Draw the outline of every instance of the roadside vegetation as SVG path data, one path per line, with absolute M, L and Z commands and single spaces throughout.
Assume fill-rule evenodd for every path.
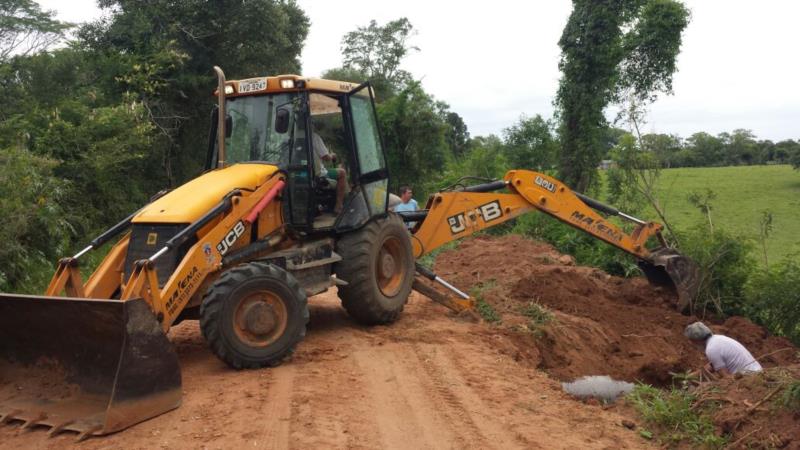
M 639 430 L 640 435 L 646 439 L 655 439 L 666 446 L 673 446 L 681 443 L 688 444 L 696 448 L 708 448 L 712 449 L 721 448 L 727 443 L 727 439 L 716 434 L 714 425 L 709 415 L 709 411 L 713 405 L 702 408 L 695 408 L 697 398 L 687 390 L 676 388 L 669 390 L 663 390 L 648 385 L 640 384 L 625 398 L 635 408 L 645 422 L 646 427 Z
M 502 316 L 496 311 L 492 305 L 485 300 L 484 295 L 485 292 L 495 287 L 497 283 L 494 279 L 490 279 L 473 287 L 470 291 L 469 295 L 475 299 L 477 312 L 484 320 L 490 323 L 498 323 L 502 322 Z

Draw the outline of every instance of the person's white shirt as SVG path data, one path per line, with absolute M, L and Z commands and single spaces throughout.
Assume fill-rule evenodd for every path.
M 733 339 L 723 335 L 712 335 L 706 342 L 705 352 L 708 359 L 715 371 L 726 369 L 729 373 L 733 374 L 741 372 L 759 372 L 763 369 L 758 362 L 746 348 L 740 343 Z
M 315 130 L 312 134 L 312 141 L 314 161 L 314 166 L 318 176 L 321 177 L 325 177 L 327 173 L 327 169 L 323 162 L 323 157 L 330 154 L 324 142 L 317 132 Z

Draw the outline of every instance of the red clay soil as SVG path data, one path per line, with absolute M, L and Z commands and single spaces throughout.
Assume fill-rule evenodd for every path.
M 700 400 L 704 400 L 718 404 L 711 414 L 719 433 L 733 436 L 729 440 L 730 448 L 773 448 L 800 449 L 800 405 L 796 401 L 787 405 L 783 399 L 790 382 L 800 380 L 800 364 L 786 367 L 771 368 L 760 374 L 737 378 L 727 378 L 698 388 L 696 392 Z
M 656 385 L 669 385 L 673 374 L 703 367 L 705 357 L 683 337 L 684 326 L 698 319 L 678 313 L 673 307 L 675 294 L 669 289 L 649 285 L 644 278 L 627 279 L 611 276 L 597 269 L 575 266 L 571 257 L 559 254 L 552 246 L 513 235 L 500 237 L 481 236 L 464 242 L 454 251 L 442 252 L 434 266 L 439 276 L 463 289 L 480 289 L 482 298 L 502 316 L 502 327 L 515 336 L 521 352 L 534 364 L 559 380 L 570 380 L 587 375 L 607 375 L 620 380 L 645 382 Z M 713 331 L 739 339 L 766 368 L 800 362 L 797 351 L 787 339 L 768 335 L 764 329 L 743 318 L 734 317 L 720 324 L 710 324 Z M 529 320 L 521 311 L 532 303 L 546 307 L 554 313 L 555 319 L 535 333 L 524 331 Z
M 651 286 L 643 278 L 625 279 L 611 276 L 597 269 L 575 266 L 571 257 L 560 254 L 549 245 L 511 235 L 497 238 L 483 236 L 463 242 L 457 250 L 441 253 L 434 268 L 440 276 L 461 288 L 477 293 L 501 315 L 502 323 L 498 325 L 517 345 L 517 358 L 534 365 L 560 380 L 570 380 L 587 375 L 608 375 L 616 379 L 668 386 L 672 384 L 672 373 L 686 372 L 703 366 L 706 361 L 701 351 L 692 346 L 682 334 L 686 325 L 699 319 L 678 313 L 673 306 L 675 294 L 668 289 Z M 784 338 L 772 336 L 763 328 L 742 317 L 732 317 L 722 323 L 710 324 L 714 332 L 735 338 L 748 348 L 767 370 L 761 375 L 726 379 L 702 384 L 697 393 L 702 409 L 709 400 L 716 406 L 710 412 L 718 434 L 727 436 L 731 448 L 783 448 L 800 449 L 800 413 L 781 406 L 778 400 L 791 380 L 800 380 L 800 351 Z M 532 332 L 522 311 L 532 303 L 547 307 L 554 315 L 554 320 Z M 618 411 L 636 420 L 635 412 L 624 406 Z

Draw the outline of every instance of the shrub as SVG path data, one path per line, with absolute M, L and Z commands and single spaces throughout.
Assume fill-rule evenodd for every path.
M 775 265 L 768 269 L 762 269 L 753 273 L 747 287 L 747 293 L 748 301 L 745 312 L 748 317 L 769 329 L 773 333 L 787 337 L 797 345 L 800 345 L 800 263 L 795 259 L 786 259 L 782 263 Z
M 692 312 L 702 317 L 706 315 L 709 311 L 721 316 L 732 315 L 742 315 L 746 313 L 746 302 L 745 287 L 749 276 L 756 268 L 756 262 L 751 254 L 752 243 L 744 238 L 738 237 L 721 230 L 709 231 L 705 226 L 699 226 L 679 234 L 681 245 L 680 249 L 683 254 L 691 259 L 699 266 L 700 276 L 700 285 L 698 294 L 692 306 Z
M 44 287 L 53 269 L 53 260 L 65 252 L 72 227 L 63 219 L 64 213 L 61 202 L 68 184 L 52 175 L 54 161 L 33 155 L 25 149 L 9 148 L 0 150 L 0 241 L 4 243 L 0 247 L 0 290 L 38 290 Z
M 684 389 L 672 389 L 668 391 L 663 391 L 648 385 L 641 384 L 636 386 L 626 398 L 636 409 L 647 423 L 656 429 L 658 438 L 666 444 L 687 443 L 696 446 L 711 448 L 720 448 L 724 446 L 726 439 L 715 434 L 714 426 L 710 418 L 701 411 L 692 408 L 696 398 Z

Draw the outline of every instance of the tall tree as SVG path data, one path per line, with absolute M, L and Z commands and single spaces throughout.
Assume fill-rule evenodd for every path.
M 775 146 L 773 156 L 773 160 L 780 164 L 790 163 L 792 156 L 796 153 L 800 157 L 800 142 L 789 139 L 778 142 Z M 799 158 L 797 162 L 800 162 Z
M 751 130 L 741 129 L 735 129 L 731 134 L 725 133 L 719 134 L 726 146 L 726 164 L 731 165 L 736 165 L 740 164 L 749 165 L 757 162 L 758 154 L 757 142 L 754 135 Z
M 704 132 L 699 132 L 694 134 L 687 139 L 687 145 L 693 156 L 688 165 L 707 166 L 720 166 L 724 164 L 725 158 L 724 149 L 725 151 L 724 143 L 721 139 Z
M 676 135 L 658 134 L 644 134 L 641 138 L 642 149 L 653 153 L 660 162 L 663 167 L 668 168 L 674 164 L 677 153 L 682 150 L 682 143 L 680 137 Z
M 103 61 L 103 72 L 99 76 L 107 91 L 116 94 L 119 98 L 130 97 L 142 103 L 162 137 L 158 143 L 163 151 L 163 172 L 173 185 L 201 170 L 213 100 L 210 94 L 215 84 L 212 68 L 215 64 L 224 68 L 229 78 L 236 78 L 300 72 L 299 58 L 308 30 L 309 20 L 294 0 L 222 0 L 211 2 L 204 0 L 149 0 L 145 8 L 139 0 L 100 0 L 99 5 L 111 12 L 111 16 L 82 28 L 79 34 L 82 47 Z
M 794 151 L 789 158 L 789 162 L 796 170 L 800 170 L 800 148 L 795 148 Z
M 671 93 L 672 75 L 676 69 L 675 63 L 681 44 L 681 35 L 689 20 L 689 11 L 678 0 L 573 0 L 573 9 L 559 42 L 562 52 L 559 67 L 562 73 L 556 100 L 561 122 L 560 131 L 561 136 L 560 175 L 564 182 L 581 192 L 585 190 L 594 182 L 597 165 L 601 158 L 603 129 L 608 125 L 603 111 L 608 104 L 626 98 L 640 103 L 653 102 L 658 92 Z
M 342 40 L 341 50 L 344 58 L 344 67 L 358 70 L 372 80 L 380 92 L 390 95 L 402 89 L 411 79 L 410 73 L 400 68 L 400 64 L 410 51 L 415 51 L 420 49 L 407 43 L 413 34 L 413 26 L 408 19 L 403 17 L 389 22 L 381 26 L 373 19 L 367 27 L 359 27 L 354 31 L 347 33 Z
M 47 48 L 63 38 L 65 32 L 73 25 L 59 21 L 54 18 L 55 13 L 51 11 L 42 11 L 38 3 L 32 0 L 0 0 L 0 62 L 6 61 L 12 55 L 26 56 Z
M 463 155 L 466 151 L 470 139 L 470 135 L 467 126 L 460 115 L 449 110 L 449 106 L 443 110 L 444 121 L 447 125 L 445 137 L 447 143 L 452 153 L 457 157 Z
M 440 105 L 416 83 L 412 82 L 396 95 L 378 105 L 378 116 L 386 147 L 389 167 L 392 174 L 392 189 L 404 184 L 416 185 L 438 174 L 442 169 L 448 156 L 448 146 L 446 140 L 447 125 L 441 118 Z
M 504 130 L 505 148 L 508 162 L 512 168 L 526 168 L 540 170 L 551 169 L 554 165 L 557 148 L 557 144 L 551 132 L 550 124 L 537 114 L 534 118 L 530 118 L 523 116 L 512 126 Z

